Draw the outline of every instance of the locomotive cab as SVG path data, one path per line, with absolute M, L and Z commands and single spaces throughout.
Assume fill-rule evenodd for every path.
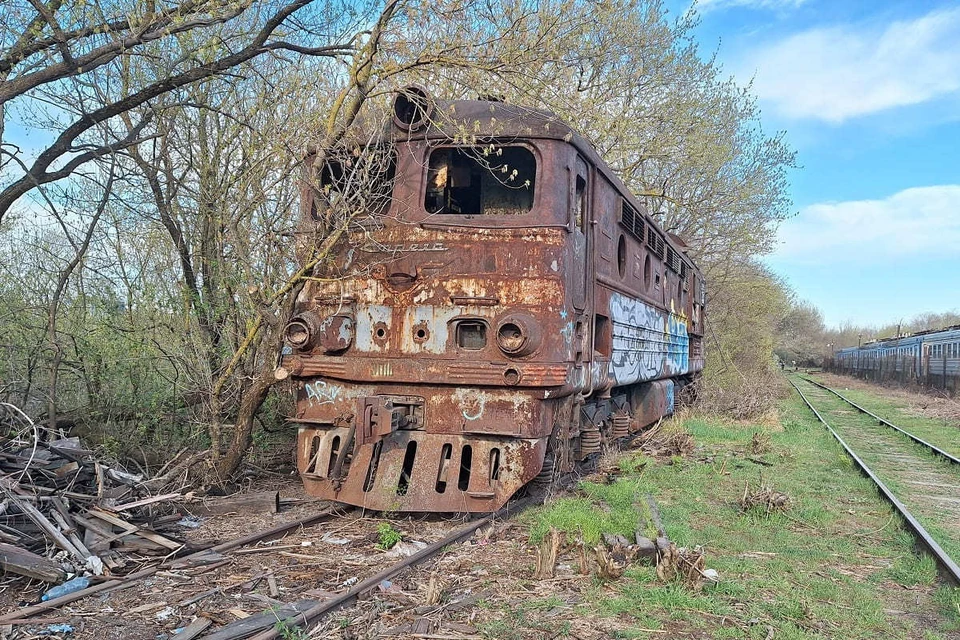
M 698 272 L 672 239 L 662 232 L 585 142 L 550 113 L 483 101 L 434 102 L 421 90 L 407 90 L 396 99 L 389 167 L 380 172 L 387 194 L 373 224 L 357 223 L 332 247 L 331 256 L 304 286 L 285 335 L 288 349 L 277 375 L 292 376 L 297 383 L 298 465 L 308 493 L 378 510 L 480 512 L 497 510 L 521 487 L 535 479 L 546 480 L 672 410 L 674 385 L 688 381 L 702 367 L 701 328 L 705 292 Z M 302 209 L 316 219 L 335 196 L 340 169 L 309 163 Z

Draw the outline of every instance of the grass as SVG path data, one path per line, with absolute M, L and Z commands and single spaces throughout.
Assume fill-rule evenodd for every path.
M 882 395 L 882 388 L 878 386 L 876 392 L 857 389 L 846 389 L 841 386 L 835 388 L 845 397 L 916 436 L 956 456 L 960 456 L 960 426 L 954 421 L 917 415 L 915 409 L 904 399 Z
M 735 424 L 712 418 L 690 417 L 681 425 L 694 436 L 699 449 L 681 464 L 667 464 L 627 454 L 619 466 L 622 473 L 612 484 L 584 483 L 578 496 L 560 499 L 528 516 L 532 541 L 538 541 L 552 526 L 589 543 L 604 533 L 629 534 L 648 517 L 641 497 L 648 492 L 656 497 L 669 537 L 679 546 L 704 545 L 708 567 L 718 570 L 721 582 L 696 593 L 679 584 L 659 582 L 652 566 L 633 565 L 619 581 L 593 584 L 576 614 L 616 620 L 621 628 L 616 637 L 667 637 L 648 631 L 668 629 L 671 637 L 765 638 L 771 629 L 777 639 L 834 638 L 937 638 L 960 628 L 960 591 L 936 585 L 936 572 L 931 559 L 915 553 L 913 540 L 869 481 L 854 470 L 847 456 L 795 396 L 783 402 L 780 425 Z M 747 484 L 756 487 L 760 482 L 792 498 L 786 513 L 741 512 L 737 502 Z M 500 624 L 512 624 L 511 631 L 485 632 L 486 637 L 538 637 L 534 613 L 526 610 L 521 618 L 501 617 Z M 751 437 L 759 431 L 769 435 L 771 450 L 759 457 L 749 453 Z M 766 467 L 749 461 L 748 456 L 773 464 Z
M 650 534 L 649 513 L 642 490 L 642 476 L 634 476 L 626 478 L 619 478 L 610 484 L 584 482 L 579 485 L 581 497 L 566 497 L 555 500 L 525 516 L 530 523 L 530 541 L 538 544 L 552 528 L 566 533 L 569 543 L 578 538 L 587 545 L 594 545 L 599 542 L 603 533 L 620 534 L 632 540 L 638 527 Z

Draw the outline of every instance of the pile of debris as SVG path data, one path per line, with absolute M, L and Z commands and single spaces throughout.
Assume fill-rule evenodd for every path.
M 188 549 L 185 541 L 170 532 L 181 519 L 180 513 L 170 513 L 171 504 L 181 499 L 181 491 L 169 492 L 176 462 L 151 480 L 99 460 L 74 437 L 43 441 L 41 432 L 21 413 L 13 420 L 15 406 L 0 406 L 0 506 L 0 569 L 51 583 L 61 583 L 69 574 L 120 575 L 133 569 L 129 564 L 145 557 L 168 556 Z

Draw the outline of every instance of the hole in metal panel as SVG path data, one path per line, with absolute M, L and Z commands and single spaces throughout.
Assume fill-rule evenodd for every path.
M 441 452 L 440 460 L 436 485 L 435 489 L 437 493 L 444 493 L 447 486 L 447 478 L 449 471 L 449 466 L 452 455 L 452 444 L 448 443 L 443 445 Z
M 398 496 L 406 495 L 408 490 L 416 455 L 417 443 L 414 439 L 407 444 L 402 468 L 396 492 Z
M 379 440 L 374 446 L 366 477 L 364 482 L 363 489 L 364 492 L 368 492 L 373 488 L 376 478 L 383 441 Z
M 465 445 L 462 450 L 461 456 L 460 467 L 458 482 L 458 488 L 462 491 L 466 491 L 469 485 L 472 461 L 472 447 L 469 445 Z
M 492 448 L 490 452 L 490 477 L 491 483 L 498 480 L 500 471 L 500 452 L 499 448 Z
M 316 473 L 317 455 L 319 450 L 321 439 L 319 435 L 312 436 L 309 456 L 305 473 Z
M 341 441 L 341 437 L 338 435 L 333 438 L 331 445 L 328 466 L 326 474 L 328 477 L 332 475 L 339 452 Z

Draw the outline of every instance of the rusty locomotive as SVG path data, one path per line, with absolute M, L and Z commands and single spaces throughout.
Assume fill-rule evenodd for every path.
M 394 154 L 389 209 L 378 225 L 348 235 L 333 249 L 334 257 L 305 285 L 286 331 L 287 346 L 277 375 L 291 376 L 297 385 L 298 467 L 309 494 L 378 510 L 456 512 L 487 512 L 497 509 L 530 481 L 546 482 L 673 411 L 675 392 L 702 371 L 705 282 L 679 239 L 663 231 L 587 142 L 551 113 L 492 101 L 439 101 L 415 87 L 398 91 L 387 136 Z M 307 162 L 308 185 L 303 191 L 303 212 L 315 214 L 336 173 Z

